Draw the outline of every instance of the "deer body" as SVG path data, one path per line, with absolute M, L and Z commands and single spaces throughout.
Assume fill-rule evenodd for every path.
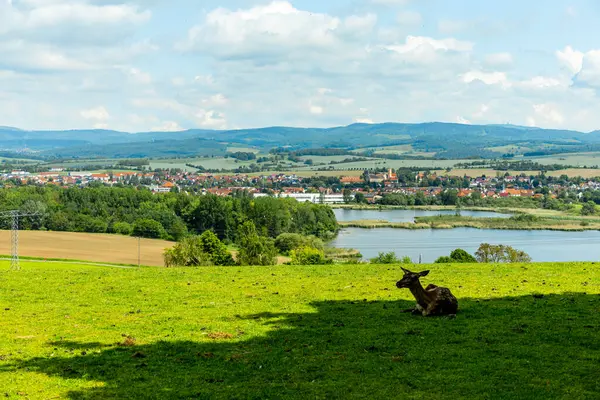
M 456 314 L 458 310 L 458 301 L 448 288 L 441 287 L 431 284 L 424 289 L 418 278 L 428 275 L 429 271 L 414 273 L 402 268 L 405 273 L 404 277 L 395 285 L 399 288 L 408 288 L 416 299 L 417 304 L 414 311 L 420 313 L 424 316 L 429 316 L 452 315 Z

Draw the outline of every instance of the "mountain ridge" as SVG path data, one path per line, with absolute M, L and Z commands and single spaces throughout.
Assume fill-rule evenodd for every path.
M 137 132 L 133 133 L 111 130 L 88 129 L 23 131 L 16 128 L 0 128 L 0 150 L 15 151 L 26 149 L 49 156 L 74 157 L 86 156 L 111 157 L 124 157 L 128 154 L 133 157 L 156 157 L 206 155 L 213 151 L 215 155 L 223 155 L 227 146 L 250 146 L 266 150 L 278 147 L 286 147 L 295 149 L 318 148 L 364 149 L 400 145 L 410 145 L 414 152 L 431 154 L 445 158 L 498 157 L 503 155 L 502 147 L 510 146 L 525 147 L 533 151 L 544 152 L 600 151 L 600 131 L 584 132 L 571 130 L 549 129 L 501 124 L 477 125 L 437 122 L 415 123 L 399 123 L 389 122 L 377 124 L 354 123 L 349 125 L 326 128 L 308 128 L 277 126 L 258 128 L 226 130 L 191 129 L 174 132 Z

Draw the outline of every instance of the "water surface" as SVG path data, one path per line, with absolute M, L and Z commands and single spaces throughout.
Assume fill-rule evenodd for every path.
M 421 217 L 443 215 L 455 215 L 457 211 L 451 210 L 436 211 L 416 210 L 366 210 L 338 209 L 334 209 L 337 220 L 342 222 L 364 220 L 384 220 L 390 222 L 414 222 L 416 217 Z M 490 218 L 508 218 L 512 215 L 493 212 L 483 211 L 471 211 L 461 210 L 459 215 L 467 217 Z
M 508 245 L 528 253 L 534 261 L 544 262 L 549 261 L 600 261 L 600 231 L 573 232 L 555 231 L 488 230 L 469 228 L 408 230 L 388 228 L 373 229 L 349 228 L 341 231 L 338 237 L 330 245 L 337 247 L 358 249 L 366 259 L 374 258 L 380 252 L 394 251 L 399 256 L 409 256 L 417 263 L 420 254 L 424 263 L 434 262 L 440 256 L 449 255 L 451 251 L 457 248 L 462 248 L 473 255 L 481 243 L 500 244 Z

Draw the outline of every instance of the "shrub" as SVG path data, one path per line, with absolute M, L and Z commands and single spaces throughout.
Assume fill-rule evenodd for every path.
M 477 263 L 477 259 L 463 249 L 456 249 L 451 252 L 450 256 L 443 256 L 438 258 L 435 262 L 439 264 L 446 263 Z
M 540 219 L 539 217 L 532 214 L 517 214 L 519 215 L 512 216 L 510 219 L 514 221 L 519 222 L 533 223 L 539 221 Z
M 323 265 L 330 264 L 334 261 L 326 258 L 323 251 L 315 248 L 309 247 L 303 247 L 298 249 L 292 250 L 290 253 L 291 260 L 290 265 Z
M 587 201 L 589 202 L 583 204 L 583 206 L 581 210 L 581 215 L 584 216 L 594 215 L 596 212 L 596 206 L 594 202 L 592 201 Z
M 324 245 L 321 239 L 314 236 L 304 236 L 299 234 L 293 233 L 284 233 L 275 238 L 275 245 L 280 252 L 285 255 L 289 255 L 292 250 L 298 249 L 304 247 L 311 247 L 320 250 L 324 250 Z
M 133 229 L 132 235 L 137 237 L 161 239 L 165 239 L 168 237 L 167 233 L 162 225 L 157 221 L 150 219 L 140 219 L 135 222 Z
M 454 261 L 452 262 L 461 263 L 477 263 L 477 262 L 476 258 L 464 250 L 462 249 L 456 249 L 450 254 L 450 258 Z
M 113 224 L 112 229 L 114 233 L 128 236 L 132 234 L 133 230 L 133 228 L 129 223 L 125 222 L 117 222 Z
M 401 259 L 397 257 L 394 252 L 390 252 L 386 253 L 380 252 L 377 257 L 374 258 L 369 261 L 373 264 L 411 264 L 412 260 L 407 256 L 402 257 Z
M 170 249 L 166 249 L 164 253 L 164 262 L 166 267 L 173 267 L 178 266 L 182 267 L 191 266 L 211 266 L 213 264 L 209 255 L 203 251 L 202 240 L 197 236 L 192 236 L 184 239 L 180 242 Z

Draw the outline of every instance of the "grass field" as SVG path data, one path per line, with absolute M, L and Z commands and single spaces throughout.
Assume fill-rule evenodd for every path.
M 59 232 L 29 231 L 20 231 L 19 251 L 21 256 L 82 260 L 103 263 L 138 264 L 138 242 L 136 238 L 117 235 Z M 140 244 L 141 264 L 148 266 L 163 266 L 163 252 L 165 248 L 173 246 L 173 242 L 149 239 L 141 239 Z M 6 255 L 11 253 L 10 231 L 0 231 L 0 254 Z
M 189 399 L 568 399 L 600 399 L 600 270 L 594 264 L 436 265 L 423 281 L 450 287 L 459 300 L 460 311 L 455 319 L 421 317 L 399 312 L 415 304 L 407 290 L 397 290 L 393 284 L 402 276 L 397 266 L 266 267 L 182 269 L 119 269 L 66 265 L 23 264 L 23 271 L 1 273 L 0 310 L 0 389 L 6 399 Z M 0 263 L 0 269 L 7 270 L 8 263 Z

